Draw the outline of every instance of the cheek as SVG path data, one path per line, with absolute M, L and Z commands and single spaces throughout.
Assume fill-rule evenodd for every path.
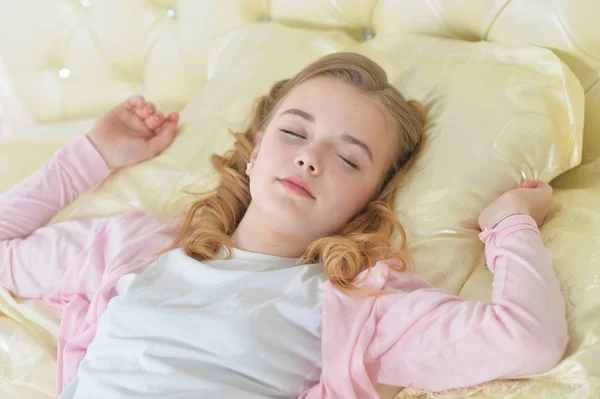
M 376 189 L 376 183 L 371 181 L 367 178 L 363 178 L 356 176 L 344 176 L 331 179 L 329 194 L 333 200 L 330 204 L 331 210 L 336 212 L 343 213 L 344 218 L 351 217 L 365 207 L 370 200 L 374 197 Z
M 257 159 L 257 163 L 266 164 L 271 164 L 279 162 L 283 158 L 285 157 L 288 150 L 285 145 L 282 144 L 281 140 L 278 140 L 278 137 L 273 137 L 277 132 L 269 132 L 265 137 L 262 143 L 258 153 Z

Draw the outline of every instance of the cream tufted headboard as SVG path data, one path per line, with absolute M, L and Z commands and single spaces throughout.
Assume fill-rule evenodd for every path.
M 57 0 L 0 0 L 0 51 L 23 99 L 39 122 L 94 116 L 132 93 L 142 93 L 169 110 L 180 110 L 205 83 L 209 67 L 218 55 L 210 52 L 216 38 L 233 28 L 244 25 L 275 22 L 297 26 L 343 30 L 359 41 L 381 36 L 397 36 L 409 32 L 418 32 L 473 41 L 488 40 L 512 44 L 531 44 L 552 49 L 575 73 L 586 91 L 589 102 L 596 104 L 600 101 L 600 39 L 596 25 L 600 4 L 597 0 L 307 0 L 300 1 L 278 0 Z M 587 124 L 598 126 L 599 122 L 589 113 Z

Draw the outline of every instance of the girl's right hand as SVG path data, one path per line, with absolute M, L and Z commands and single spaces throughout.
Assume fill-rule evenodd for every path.
M 175 136 L 179 117 L 177 113 L 172 113 L 166 117 L 161 112 L 157 112 L 156 107 L 150 102 L 146 102 L 142 96 L 132 96 L 97 120 L 95 124 L 87 135 L 87 137 L 111 168 L 118 168 L 133 165 L 150 159 L 156 156 L 166 149 L 172 142 Z
M 514 212 L 527 213 L 533 217 L 539 227 L 541 227 L 549 211 L 553 191 L 551 186 L 544 182 L 537 180 L 524 180 L 520 188 L 510 190 L 501 195 L 498 199 L 486 207 L 481 213 L 479 217 L 479 225 L 481 229 L 490 228 L 493 223 L 501 217 Z

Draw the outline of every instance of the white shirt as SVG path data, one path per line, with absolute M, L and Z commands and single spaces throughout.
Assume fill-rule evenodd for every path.
M 117 283 L 117 293 L 100 319 L 95 337 L 79 367 L 77 377 L 64 391 L 59 399 L 130 398 L 294 398 L 302 391 L 318 382 L 321 364 L 321 307 L 323 291 L 327 278 L 320 264 L 295 266 L 296 259 L 285 258 L 233 250 L 231 259 L 200 262 L 187 256 L 181 248 L 165 254 L 141 273 L 123 276 Z

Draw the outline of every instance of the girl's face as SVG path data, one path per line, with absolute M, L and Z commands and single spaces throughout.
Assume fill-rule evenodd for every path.
M 293 89 L 281 103 L 265 131 L 260 134 L 252 155 L 253 167 L 248 171 L 253 205 L 271 222 L 293 234 L 300 234 L 314 240 L 332 234 L 344 225 L 374 198 L 391 163 L 396 141 L 389 129 L 384 112 L 371 100 L 356 89 L 335 78 L 320 76 L 308 80 Z

